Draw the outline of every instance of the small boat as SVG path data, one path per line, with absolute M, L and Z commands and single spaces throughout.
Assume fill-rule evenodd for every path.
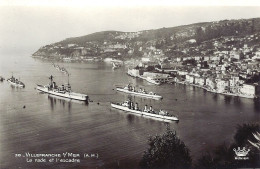
M 142 110 L 138 108 L 138 104 L 136 103 L 134 107 L 133 102 L 129 101 L 126 101 L 122 103 L 111 103 L 111 107 L 114 108 L 135 114 L 144 116 L 151 117 L 161 120 L 179 121 L 179 119 L 175 116 L 169 114 L 168 112 L 161 110 L 157 112 L 153 110 L 151 106 L 150 107 L 148 110 L 146 105 L 143 110 Z
M 59 69 L 61 70 L 60 71 L 63 73 L 68 74 L 68 71 L 63 67 Z
M 112 62 L 112 69 L 116 69 L 122 66 L 118 63 Z
M 156 85 L 160 85 L 161 83 L 158 81 L 150 77 L 147 77 L 146 80 L 148 82 Z
M 0 76 L 0 81 L 3 82 L 5 80 L 4 77 Z
M 83 94 L 72 92 L 71 87 L 69 83 L 69 81 L 67 85 L 56 86 L 56 82 L 53 81 L 53 76 L 50 76 L 49 79 L 51 80 L 50 84 L 44 86 L 42 85 L 37 85 L 36 89 L 43 92 L 48 93 L 48 94 L 62 97 L 71 99 L 83 101 L 87 101 L 88 99 L 88 95 L 84 94 Z
M 116 88 L 116 90 L 122 92 L 127 93 L 138 96 L 143 97 L 155 99 L 162 99 L 163 97 L 159 95 L 155 94 L 157 93 L 149 92 L 149 93 L 145 91 L 145 89 L 140 88 L 139 90 L 135 90 L 135 87 L 133 87 L 129 84 L 123 88 L 119 87 Z
M 54 67 L 58 70 L 60 70 L 60 69 L 59 65 L 55 65 Z
M 25 84 L 19 80 L 15 78 L 13 76 L 10 78 L 6 80 L 12 85 L 16 87 L 19 87 L 24 88 L 25 86 Z

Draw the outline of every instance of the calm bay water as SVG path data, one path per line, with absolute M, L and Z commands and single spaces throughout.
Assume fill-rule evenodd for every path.
M 176 130 L 178 135 L 190 149 L 193 157 L 198 158 L 203 152 L 207 151 L 224 142 L 231 142 L 237 125 L 240 124 L 260 121 L 260 102 L 249 99 L 228 97 L 205 92 L 201 89 L 189 86 L 167 84 L 159 86 L 154 86 L 142 80 L 132 78 L 126 75 L 124 68 L 112 71 L 111 65 L 103 63 L 58 63 L 67 68 L 71 75 L 69 80 L 75 92 L 88 94 L 92 102 L 85 104 L 81 102 L 71 101 L 53 97 L 35 91 L 36 84 L 49 84 L 48 76 L 53 75 L 58 84 L 66 83 L 69 78 L 52 67 L 51 62 L 34 59 L 29 56 L 8 56 L 2 55 L 0 63 L 0 75 L 9 78 L 12 74 L 25 83 L 26 87 L 22 89 L 13 88 L 5 81 L 0 83 L 0 168 L 117 168 L 137 168 L 144 151 L 148 148 L 147 141 L 150 135 L 162 134 L 166 129 L 167 123 L 160 121 L 130 114 L 110 108 L 110 102 L 122 102 L 130 96 L 112 90 L 117 86 L 122 86 L 130 82 L 140 87 L 144 87 L 149 91 L 153 91 L 163 96 L 164 100 L 160 101 L 131 97 L 142 106 L 146 104 L 151 105 L 156 109 L 164 109 L 179 116 L 180 123 L 173 122 L 169 123 L 170 127 Z M 81 163 L 29 163 L 23 158 L 15 158 L 15 153 L 23 154 L 27 152 L 34 153 L 60 153 L 69 152 L 82 154 L 87 153 L 94 153 L 99 155 L 98 159 L 93 158 L 81 159 Z

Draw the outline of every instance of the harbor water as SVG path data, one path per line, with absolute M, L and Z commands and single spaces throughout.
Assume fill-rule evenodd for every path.
M 147 141 L 150 136 L 164 133 L 168 126 L 176 131 L 178 136 L 190 148 L 193 159 L 200 157 L 204 151 L 212 151 L 218 144 L 231 143 L 238 124 L 260 122 L 260 102 L 252 99 L 232 97 L 210 93 L 195 87 L 178 84 L 166 84 L 158 86 L 150 84 L 144 80 L 132 78 L 126 74 L 127 67 L 112 70 L 112 64 L 104 63 L 61 63 L 55 62 L 69 71 L 70 75 L 69 81 L 73 91 L 89 95 L 91 101 L 87 104 L 83 102 L 68 100 L 43 94 L 35 90 L 36 84 L 49 84 L 49 75 L 53 75 L 57 84 L 68 83 L 68 77 L 55 69 L 50 61 L 35 59 L 27 55 L 1 55 L 0 70 L 0 75 L 6 79 L 12 76 L 19 78 L 26 85 L 23 89 L 11 87 L 8 81 L 0 82 L 0 168 L 72 168 L 137 168 L 144 152 L 148 147 Z M 139 107 L 150 106 L 157 110 L 162 109 L 178 116 L 179 123 L 173 122 L 169 123 L 131 114 L 111 108 L 110 102 L 122 102 L 129 99 L 139 103 Z M 81 158 L 79 163 L 31 163 L 22 158 L 15 157 L 15 154 L 24 154 L 29 152 L 33 154 L 50 153 L 62 153 L 69 152 L 77 154 L 98 154 L 98 158 Z M 163 96 L 162 100 L 147 99 L 116 92 L 115 88 L 118 86 L 123 87 L 129 83 L 144 88 L 148 91 L 152 91 Z

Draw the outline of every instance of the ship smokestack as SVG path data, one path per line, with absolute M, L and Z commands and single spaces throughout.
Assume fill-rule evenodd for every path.
M 131 104 L 131 108 L 134 109 L 134 106 L 132 101 Z

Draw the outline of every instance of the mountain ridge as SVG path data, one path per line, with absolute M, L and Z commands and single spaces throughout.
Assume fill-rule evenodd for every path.
M 62 59 L 65 57 L 69 57 L 73 58 L 78 57 L 99 57 L 104 58 L 113 56 L 124 58 L 139 57 L 144 56 L 148 51 L 146 49 L 150 47 L 161 50 L 163 54 L 169 53 L 169 49 L 173 49 L 175 48 L 180 49 L 184 47 L 200 45 L 203 42 L 222 37 L 231 36 L 243 36 L 259 32 L 260 30 L 260 18 L 249 18 L 251 19 L 227 20 L 223 20 L 211 22 L 203 22 L 177 26 L 173 27 L 145 30 L 134 32 L 125 32 L 112 30 L 108 31 L 101 31 L 82 36 L 67 38 L 59 42 L 44 46 L 34 53 L 33 56 L 40 56 L 44 58 L 55 59 Z

